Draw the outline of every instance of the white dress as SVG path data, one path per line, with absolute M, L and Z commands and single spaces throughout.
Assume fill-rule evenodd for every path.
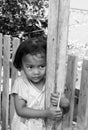
M 27 81 L 27 79 L 22 77 L 21 75 L 20 77 L 18 77 L 15 81 L 13 86 L 12 93 L 14 93 L 18 94 L 18 95 L 20 98 L 25 100 L 26 102 L 27 100 L 27 107 L 33 108 L 36 109 L 44 109 L 44 105 L 45 93 L 45 86 L 44 86 L 42 91 L 38 90 L 37 88 Z M 39 118 L 27 119 L 21 117 L 17 115 L 17 114 L 15 111 L 11 125 L 11 130 L 45 130 L 45 127 L 44 120 Z

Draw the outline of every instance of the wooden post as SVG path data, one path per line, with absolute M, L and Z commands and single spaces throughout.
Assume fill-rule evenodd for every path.
M 50 106 L 50 94 L 55 91 L 61 92 L 59 91 L 62 91 L 63 93 L 64 89 L 66 74 L 66 51 L 68 35 L 68 26 L 69 14 L 69 10 L 70 0 L 49 0 L 49 14 L 48 25 L 48 29 L 47 52 L 47 68 L 46 85 L 46 108 Z M 53 124 L 52 121 L 50 121 L 46 123 L 47 130 L 55 129 L 60 130 L 61 130 L 61 124 L 60 126 L 59 124 L 60 128 L 54 128 L 52 124 Z

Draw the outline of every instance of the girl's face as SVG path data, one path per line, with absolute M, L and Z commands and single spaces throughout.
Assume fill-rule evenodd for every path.
M 22 58 L 22 68 L 28 80 L 32 82 L 33 84 L 37 85 L 38 84 L 42 84 L 40 83 L 44 82 L 46 69 L 46 62 L 45 55 L 42 56 L 41 54 L 33 55 L 28 54 Z

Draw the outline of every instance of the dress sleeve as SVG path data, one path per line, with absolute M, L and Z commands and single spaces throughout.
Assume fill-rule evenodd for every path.
M 27 95 L 28 91 L 28 87 L 25 83 L 21 78 L 17 78 L 14 83 L 12 88 L 12 92 L 10 93 L 14 94 L 18 94 L 18 96 L 22 99 L 26 100 L 27 102 L 28 93 Z

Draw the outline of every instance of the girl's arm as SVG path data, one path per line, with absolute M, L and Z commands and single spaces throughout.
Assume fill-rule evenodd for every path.
M 29 108 L 26 106 L 26 101 L 22 99 L 21 100 L 17 94 L 14 94 L 14 102 L 17 114 L 22 117 L 25 118 L 45 118 L 56 119 L 60 119 L 62 116 L 62 112 L 60 110 L 54 109 L 40 110 Z

